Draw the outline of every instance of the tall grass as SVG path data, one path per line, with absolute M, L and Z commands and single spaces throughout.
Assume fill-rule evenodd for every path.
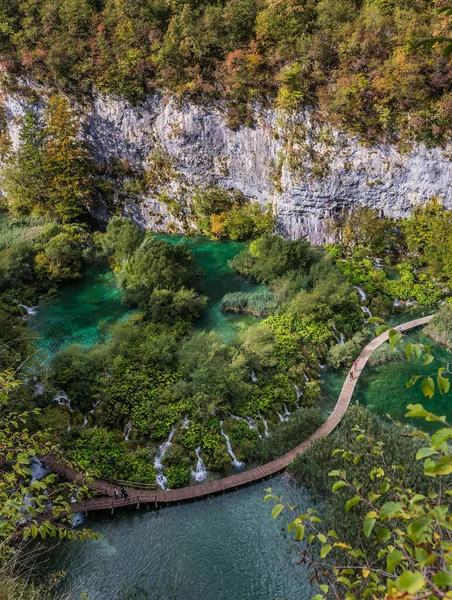
M 261 439 L 247 454 L 247 459 L 253 462 L 264 464 L 281 456 L 292 449 L 305 440 L 317 430 L 321 426 L 325 419 L 321 412 L 318 408 L 308 408 L 302 407 L 292 414 L 288 422 L 280 423 L 271 432 L 270 437 Z
M 17 242 L 22 241 L 33 241 L 39 234 L 48 221 L 40 217 L 31 216 L 19 217 L 21 218 L 10 217 L 4 213 L 0 212 L 0 251 L 5 249 Z
M 222 299 L 222 310 L 226 312 L 246 312 L 261 317 L 267 316 L 276 309 L 278 303 L 273 293 L 269 290 L 265 290 L 260 292 L 236 292 L 226 294 Z

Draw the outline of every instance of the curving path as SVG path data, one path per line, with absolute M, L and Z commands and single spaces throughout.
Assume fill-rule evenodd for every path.
M 309 438 L 281 457 L 266 464 L 216 481 L 208 482 L 195 486 L 171 490 L 139 490 L 132 488 L 127 488 L 129 499 L 114 498 L 114 484 L 102 479 L 89 483 L 91 489 L 102 496 L 95 497 L 79 503 L 71 503 L 71 512 L 85 512 L 97 510 L 113 510 L 118 507 L 131 506 L 138 507 L 142 504 L 164 505 L 203 498 L 223 492 L 230 491 L 253 482 L 265 479 L 282 471 L 292 462 L 297 455 L 303 453 L 311 446 L 313 442 L 326 436 L 334 430 L 348 409 L 358 379 L 372 352 L 388 339 L 388 331 L 374 339 L 364 347 L 357 359 L 358 365 L 357 373 L 353 379 L 346 378 L 336 404 L 331 414 L 318 430 L 312 434 Z M 84 481 L 84 475 L 71 468 L 57 457 L 49 455 L 42 459 L 52 470 L 72 481 Z M 405 322 L 402 326 L 404 331 L 428 324 L 433 315 Z

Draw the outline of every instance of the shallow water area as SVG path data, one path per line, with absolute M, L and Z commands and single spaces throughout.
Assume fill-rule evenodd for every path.
M 116 287 L 114 275 L 106 263 L 98 263 L 89 266 L 84 271 L 81 278 L 66 284 L 56 296 L 42 299 L 35 314 L 28 321 L 29 327 L 37 336 L 36 346 L 41 351 L 43 363 L 48 363 L 55 354 L 64 347 L 73 344 L 91 345 L 102 340 L 105 333 L 104 325 L 115 322 L 132 314 L 133 310 L 122 304 L 122 292 Z M 204 273 L 201 291 L 209 297 L 209 304 L 202 317 L 195 324 L 196 328 L 216 331 L 227 341 L 231 340 L 237 332 L 260 320 L 256 317 L 244 314 L 223 313 L 221 309 L 221 299 L 227 292 L 242 291 L 258 291 L 263 288 L 242 277 L 228 266 L 228 261 L 246 247 L 245 243 L 226 241 L 214 241 L 204 237 L 190 237 L 165 235 L 159 237 L 173 243 L 186 245 L 192 252 L 197 265 Z
M 71 344 L 81 344 L 89 346 L 101 340 L 103 331 L 102 324 L 112 323 L 122 318 L 126 318 L 132 311 L 121 303 L 122 293 L 116 286 L 114 275 L 106 262 L 87 267 L 84 271 L 81 278 L 73 282 L 66 284 L 55 297 L 42 299 L 35 314 L 28 321 L 29 327 L 38 337 L 36 344 L 42 355 L 42 361 L 46 363 L 62 348 Z
M 286 476 L 280 476 L 269 481 L 200 502 L 162 509 L 158 511 L 131 510 L 115 512 L 114 516 L 102 515 L 88 520 L 83 524 L 102 534 L 102 540 L 84 543 L 66 542 L 51 551 L 46 571 L 67 570 L 68 574 L 58 589 L 58 593 L 70 592 L 75 595 L 85 591 L 89 600 L 283 600 L 309 600 L 317 591 L 308 584 L 309 575 L 305 566 L 294 564 L 298 558 L 289 548 L 290 539 L 285 532 L 284 518 L 271 519 L 272 502 L 263 503 L 264 489 L 269 487 L 289 501 L 296 503 L 301 512 L 314 505 L 307 492 L 292 485 Z
M 201 287 L 202 291 L 210 300 L 207 309 L 195 325 L 198 329 L 213 330 L 220 334 L 227 341 L 231 340 L 237 332 L 260 321 L 257 317 L 247 314 L 224 313 L 221 309 L 221 300 L 226 293 L 233 292 L 254 292 L 266 289 L 265 286 L 258 285 L 240 275 L 229 266 L 228 262 L 247 247 L 244 242 L 224 241 L 216 241 L 202 236 L 188 237 L 176 235 L 159 235 L 160 238 L 175 244 L 184 244 L 192 253 L 198 267 L 203 270 L 204 276 Z
M 426 409 L 440 416 L 445 415 L 450 423 L 452 419 L 452 392 L 442 395 L 437 391 L 431 400 L 424 397 L 421 391 L 421 383 L 420 379 L 412 388 L 407 388 L 407 383 L 413 375 L 425 376 L 434 373 L 442 365 L 435 361 L 424 367 L 421 361 L 408 361 L 404 355 L 401 360 L 393 360 L 383 365 L 372 367 L 367 365 L 361 374 L 356 386 L 352 401 L 358 402 L 362 405 L 383 416 L 389 414 L 392 418 L 411 425 L 429 432 L 436 430 L 440 425 L 427 422 L 423 419 L 409 419 L 405 417 L 407 404 L 421 403 Z M 434 343 L 432 339 L 425 335 L 422 330 L 409 331 L 409 336 L 419 343 L 430 345 L 432 354 L 439 359 L 452 363 L 452 353 L 448 352 L 444 347 Z M 349 369 L 342 369 L 338 371 L 326 373 L 323 379 L 323 384 L 327 391 L 337 398 Z M 409 317 L 398 321 L 400 323 L 409 320 Z

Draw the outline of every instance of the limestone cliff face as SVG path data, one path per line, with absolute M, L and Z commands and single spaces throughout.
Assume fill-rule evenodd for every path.
M 366 148 L 353 138 L 337 132 L 330 133 L 327 143 L 319 136 L 311 136 L 312 128 L 307 117 L 298 121 L 306 133 L 307 142 L 288 144 L 283 119 L 270 111 L 262 111 L 255 127 L 232 131 L 227 126 L 221 110 L 178 103 L 158 96 L 150 97 L 141 107 L 132 107 L 122 100 L 97 96 L 89 109 L 80 109 L 84 124 L 84 130 L 96 159 L 102 164 L 112 157 L 124 158 L 137 167 L 149 166 L 149 157 L 157 151 L 171 158 L 176 177 L 166 186 L 174 198 L 184 197 L 189 204 L 193 188 L 211 185 L 240 190 L 251 199 L 264 204 L 272 202 L 277 218 L 277 230 L 291 239 L 306 235 L 314 244 L 326 241 L 328 220 L 345 209 L 360 205 L 370 206 L 390 216 L 406 216 L 415 204 L 424 202 L 433 196 L 440 196 L 445 206 L 452 209 L 452 152 L 416 146 L 408 153 L 402 154 L 388 144 Z M 139 201 L 126 201 L 123 210 L 144 228 L 168 228 L 170 223 L 181 224 L 159 200 L 160 188 Z M 11 138 L 17 142 L 18 118 L 25 108 L 21 101 L 11 97 L 6 102 L 9 117 Z M 320 178 L 315 171 L 315 163 L 320 158 L 323 167 Z M 294 169 L 292 157 L 302 168 Z

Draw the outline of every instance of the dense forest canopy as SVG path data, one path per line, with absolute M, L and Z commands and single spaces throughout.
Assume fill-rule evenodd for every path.
M 195 101 L 222 100 L 226 106 L 229 125 L 252 124 L 257 104 L 270 102 L 284 110 L 314 109 L 320 124 L 326 121 L 372 140 L 387 138 L 416 139 L 431 145 L 446 142 L 450 137 L 452 115 L 451 64 L 439 48 L 429 49 L 416 47 L 417 39 L 448 30 L 448 17 L 437 10 L 438 3 L 428 0 L 81 0 L 0 0 L 0 48 L 6 83 L 13 87 L 18 77 L 30 76 L 39 82 L 78 96 L 89 96 L 94 90 L 124 96 L 135 103 L 157 91 L 169 92 Z

